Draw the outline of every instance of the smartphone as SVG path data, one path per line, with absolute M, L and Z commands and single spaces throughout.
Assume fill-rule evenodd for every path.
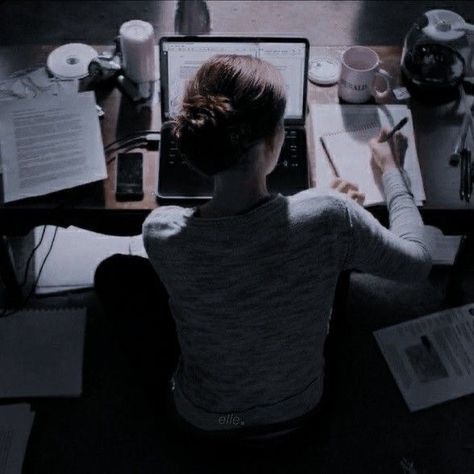
M 143 190 L 143 154 L 134 152 L 135 153 L 120 153 L 117 155 L 116 172 L 116 188 L 115 193 L 117 201 L 138 201 L 142 200 L 144 195 Z

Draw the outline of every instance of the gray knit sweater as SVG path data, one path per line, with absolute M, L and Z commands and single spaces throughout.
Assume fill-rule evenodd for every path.
M 193 215 L 196 209 L 174 206 L 160 207 L 149 215 L 143 226 L 144 242 L 150 260 L 168 291 L 170 307 L 175 320 L 182 353 L 172 381 L 175 404 L 181 416 L 197 427 L 208 431 L 281 422 L 304 414 L 316 406 L 321 397 L 324 365 L 323 352 L 338 274 L 343 270 L 353 269 L 393 279 L 410 280 L 426 278 L 431 266 L 431 259 L 424 237 L 421 217 L 398 171 L 392 170 L 384 174 L 383 181 L 390 217 L 390 230 L 386 229 L 366 210 L 341 194 L 322 194 L 313 188 L 289 197 L 279 195 L 247 213 L 235 216 L 218 218 L 201 218 Z

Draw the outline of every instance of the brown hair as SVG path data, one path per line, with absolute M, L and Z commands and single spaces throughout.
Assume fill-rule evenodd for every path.
M 259 140 L 273 135 L 279 122 L 283 117 L 286 104 L 285 86 L 279 71 L 270 64 L 253 56 L 233 55 L 217 55 L 205 62 L 188 85 L 184 94 L 182 110 L 174 122 L 174 132 L 177 139 L 179 150 L 193 167 L 207 175 L 212 175 L 236 165 L 248 149 Z

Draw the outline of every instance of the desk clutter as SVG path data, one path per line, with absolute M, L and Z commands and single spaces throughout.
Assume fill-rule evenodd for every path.
M 413 100 L 429 106 L 459 101 L 461 112 L 465 118 L 460 128 L 459 136 L 454 145 L 450 160 L 451 166 L 459 168 L 459 200 L 470 202 L 474 179 L 474 165 L 471 152 L 474 141 L 473 107 L 465 95 L 474 93 L 474 59 L 473 36 L 474 26 L 468 23 L 458 14 L 450 10 L 434 9 L 426 12 L 415 20 L 405 36 L 400 63 L 401 78 L 403 87 L 393 88 L 393 95 L 401 103 Z M 309 79 L 316 84 L 323 85 L 338 83 L 338 95 L 347 102 L 354 103 L 364 102 L 372 96 L 376 97 L 380 95 L 372 81 L 373 74 L 382 74 L 387 81 L 387 74 L 380 69 L 376 53 L 368 48 L 352 48 L 354 55 L 349 55 L 351 48 L 346 50 L 339 56 L 332 54 L 318 53 L 310 62 Z M 324 175 L 325 171 L 324 167 L 320 174 Z
M 100 53 L 87 44 L 73 43 L 61 45 L 50 53 L 45 64 L 15 73 L 9 78 L 0 82 L 0 157 L 3 161 L 3 185 L 4 203 L 45 194 L 105 179 L 107 172 L 104 162 L 104 148 L 97 116 L 104 116 L 104 112 L 95 102 L 92 91 L 79 93 L 80 85 L 85 84 L 91 89 L 109 80 L 134 102 L 146 101 L 153 97 L 160 67 L 164 72 L 161 84 L 163 94 L 161 108 L 162 119 L 168 120 L 176 113 L 184 82 L 208 56 L 217 53 L 211 46 L 219 37 L 211 36 L 197 39 L 189 37 L 168 38 L 158 57 L 153 25 L 140 20 L 130 20 L 121 25 L 113 47 Z M 472 191 L 474 174 L 469 137 L 474 139 L 473 110 L 468 103 L 465 92 L 474 80 L 474 63 L 472 33 L 474 27 L 453 11 L 436 9 L 428 11 L 413 22 L 404 40 L 400 64 L 403 87 L 393 87 L 393 78 L 382 69 L 379 55 L 369 47 L 351 46 L 342 53 L 306 58 L 305 68 L 289 66 L 278 61 L 277 65 L 285 77 L 289 89 L 288 114 L 293 118 L 295 105 L 299 103 L 293 90 L 296 79 L 287 72 L 306 74 L 310 81 L 325 86 L 338 83 L 338 96 L 351 104 L 386 98 L 391 94 L 400 101 L 415 100 L 435 104 L 457 99 L 464 103 L 465 119 L 450 159 L 451 166 L 459 168 L 459 199 L 469 202 Z M 208 198 L 213 184 L 206 183 L 202 190 L 182 190 L 198 179 L 194 174 L 188 179 L 186 170 L 166 172 L 168 160 L 161 160 L 161 150 L 156 195 L 166 198 L 198 196 Z M 361 132 L 328 137 L 341 129 L 326 130 L 324 139 L 340 166 L 340 139 L 344 139 L 345 146 L 358 142 L 377 132 L 375 123 L 371 131 L 366 127 L 366 136 Z M 301 165 L 282 157 L 276 174 L 282 175 L 274 191 L 285 190 L 286 183 Z M 419 205 L 425 198 L 419 171 L 413 167 L 406 170 Z M 320 145 L 316 143 L 316 186 L 327 186 L 326 165 L 322 162 Z M 383 197 L 371 181 L 367 205 L 383 204 Z M 176 53 L 174 43 L 178 45 L 177 53 L 187 56 L 176 63 L 163 65 L 163 60 Z M 272 62 L 274 51 L 254 52 L 246 48 L 246 54 L 257 54 Z M 223 51 L 232 53 L 239 44 L 233 37 L 233 44 L 223 43 Z M 205 51 L 191 51 L 191 43 L 204 42 Z M 385 80 L 385 89 L 379 90 L 375 76 Z M 293 192 L 302 188 L 299 183 L 288 187 Z M 71 145 L 74 149 L 73 156 L 64 151 Z M 414 133 L 411 119 L 409 134 Z M 348 110 L 357 106 L 345 104 Z M 320 142 L 321 136 L 315 136 L 315 142 Z M 46 118 L 37 120 L 39 113 Z M 408 167 L 416 165 L 409 160 Z M 311 108 L 317 113 L 319 106 Z
M 154 83 L 158 75 L 155 57 L 154 32 L 151 24 L 138 20 L 131 20 L 122 25 L 113 50 L 99 54 L 89 45 L 78 43 L 65 44 L 55 49 L 49 54 L 45 65 L 39 65 L 14 73 L 8 78 L 0 81 L 0 163 L 3 182 L 3 202 L 7 203 L 18 200 L 47 194 L 107 178 L 106 164 L 99 119 L 105 112 L 97 105 L 93 89 L 80 93 L 80 88 L 92 89 L 101 82 L 116 78 L 116 85 L 134 101 L 142 101 L 150 99 L 154 91 Z

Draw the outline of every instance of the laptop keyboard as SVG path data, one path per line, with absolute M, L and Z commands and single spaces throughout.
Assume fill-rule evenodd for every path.
M 301 137 L 299 137 L 296 129 L 289 130 L 285 130 L 285 138 L 281 153 L 278 161 L 277 166 L 284 168 L 297 168 L 302 165 L 299 158 L 302 152 L 302 147 L 305 148 L 305 143 L 301 143 Z
M 177 143 L 175 139 L 171 139 L 170 141 L 170 145 L 168 157 L 167 161 L 169 165 L 182 164 L 186 163 L 185 162 L 184 160 L 179 154 L 177 146 Z
M 287 168 L 297 168 L 302 165 L 301 160 L 297 157 L 301 156 L 301 147 L 305 145 L 298 136 L 298 130 L 293 129 L 291 130 L 285 130 L 285 138 L 281 153 L 277 165 L 278 167 Z M 179 154 L 176 140 L 170 137 L 169 144 L 169 151 L 167 155 L 167 162 L 170 166 L 185 164 L 184 160 Z
M 163 197 L 180 195 L 184 196 L 203 197 L 212 195 L 212 179 L 203 177 L 190 168 L 179 153 L 176 141 L 169 133 L 164 141 L 162 132 L 162 148 L 160 152 L 160 165 L 158 189 L 158 195 Z M 268 188 L 270 192 L 279 192 L 285 195 L 290 195 L 308 188 L 308 176 L 306 142 L 306 136 L 304 128 L 285 129 L 285 139 L 277 165 L 267 179 Z
M 285 195 L 291 195 L 308 188 L 309 184 L 308 177 L 306 134 L 304 128 L 290 128 L 285 130 L 285 140 L 276 167 L 267 178 L 267 185 L 270 192 L 274 193 L 278 192 Z

